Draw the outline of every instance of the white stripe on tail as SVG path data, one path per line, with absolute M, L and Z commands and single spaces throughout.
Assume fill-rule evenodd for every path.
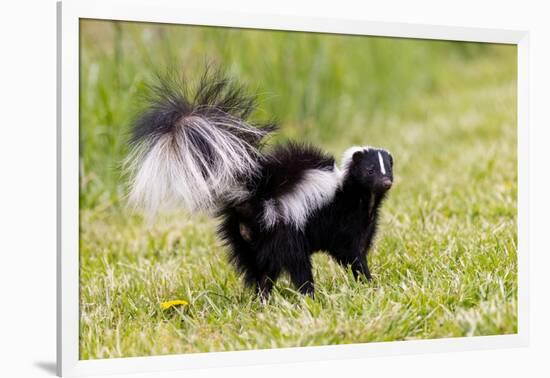
M 256 174 L 258 167 L 258 152 L 239 135 L 256 132 L 252 126 L 235 122 L 230 124 L 224 123 L 223 127 L 219 127 L 215 121 L 198 116 L 190 116 L 181 119 L 171 132 L 152 140 L 146 140 L 136 146 L 130 157 L 131 187 L 129 198 L 131 204 L 142 206 L 147 216 L 152 217 L 161 209 L 176 206 L 182 206 L 191 211 L 215 211 L 221 197 L 230 197 L 232 192 L 239 192 L 241 197 L 246 196 L 242 191 L 241 178 Z

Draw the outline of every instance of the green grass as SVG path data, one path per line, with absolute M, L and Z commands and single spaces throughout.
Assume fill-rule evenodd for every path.
M 82 359 L 248 349 L 517 333 L 517 278 L 516 49 L 512 46 L 261 31 L 83 21 L 81 27 L 81 99 L 80 292 L 81 300 L 80 355 Z M 314 257 L 315 299 L 298 295 L 284 276 L 268 303 L 260 303 L 227 262 L 225 251 L 215 236 L 215 220 L 178 212 L 163 215 L 150 227 L 137 215 L 124 208 L 125 183 L 119 167 L 127 152 L 126 142 L 129 125 L 146 82 L 157 69 L 175 61 L 183 62 L 190 77 L 198 75 L 206 60 L 218 62 L 260 95 L 260 107 L 252 117 L 259 119 L 278 118 L 283 130 L 274 143 L 288 138 L 312 141 L 338 156 L 352 144 L 380 145 L 393 151 L 395 184 L 384 207 L 379 235 L 369 259 L 374 278 L 370 283 L 356 282 L 351 274 L 321 253 Z M 160 310 L 160 302 L 173 299 L 187 299 L 189 306 L 168 312 Z

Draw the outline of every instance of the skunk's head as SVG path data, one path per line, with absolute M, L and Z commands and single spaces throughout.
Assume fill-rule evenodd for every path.
M 389 151 L 380 148 L 368 147 L 352 147 L 345 152 L 342 164 L 342 168 L 349 179 L 360 185 L 373 191 L 378 194 L 382 194 L 388 191 L 391 187 L 393 183 L 393 158 Z

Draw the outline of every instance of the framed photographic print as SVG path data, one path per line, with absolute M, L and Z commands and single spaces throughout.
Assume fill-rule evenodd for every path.
M 107 3 L 65 2 L 58 4 L 58 335 L 58 374 L 66 376 L 139 372 L 310 360 L 354 358 L 401 353 L 423 353 L 526 345 L 528 332 L 527 269 L 528 254 L 527 197 L 527 65 L 528 37 L 527 32 L 404 24 L 187 9 L 174 2 L 114 1 Z

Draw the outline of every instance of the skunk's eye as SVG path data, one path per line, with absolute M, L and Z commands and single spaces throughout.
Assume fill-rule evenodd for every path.
M 372 168 L 371 168 L 368 170 L 368 174 L 371 175 L 375 174 L 374 173 L 374 169 Z

